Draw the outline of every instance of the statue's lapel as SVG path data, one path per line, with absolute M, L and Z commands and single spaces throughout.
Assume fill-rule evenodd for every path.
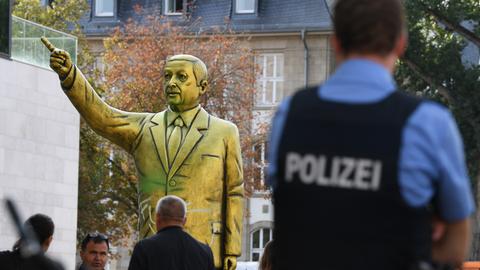
M 201 108 L 200 108 L 191 125 L 189 130 L 186 135 L 185 139 L 178 152 L 168 173 L 168 179 L 172 178 L 188 156 L 191 154 L 198 142 L 202 139 L 203 135 L 200 131 L 208 129 L 209 121 L 209 116 L 207 112 Z
M 164 110 L 163 112 L 157 113 L 150 121 L 156 125 L 150 127 L 151 135 L 154 141 L 155 147 L 162 166 L 165 172 L 168 172 L 167 150 L 166 148 L 167 144 L 166 137 L 166 114 Z

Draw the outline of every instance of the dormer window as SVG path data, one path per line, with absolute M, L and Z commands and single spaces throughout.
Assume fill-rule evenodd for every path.
M 114 17 L 115 13 L 115 0 L 95 0 L 95 4 L 94 9 L 95 7 L 94 13 L 95 17 Z
M 252 14 L 256 12 L 255 8 L 256 0 L 236 0 L 235 9 L 236 13 L 241 14 Z
M 184 6 L 184 0 L 164 0 L 164 11 L 165 15 L 181 15 L 183 12 L 185 7 Z

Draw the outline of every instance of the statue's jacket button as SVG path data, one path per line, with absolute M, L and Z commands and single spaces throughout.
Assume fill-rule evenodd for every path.
M 170 180 L 169 183 L 170 186 L 172 187 L 176 186 L 176 181 L 172 180 Z

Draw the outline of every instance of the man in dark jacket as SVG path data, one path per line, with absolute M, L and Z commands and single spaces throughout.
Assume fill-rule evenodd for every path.
M 214 270 L 213 255 L 209 246 L 198 241 L 182 230 L 186 220 L 186 204 L 182 199 L 176 196 L 170 195 L 162 198 L 158 201 L 156 209 L 156 220 L 157 234 L 141 241 L 135 246 L 129 266 L 128 270 L 151 270 L 158 269 L 181 270 Z
M 22 258 L 21 249 L 24 244 L 24 239 L 19 239 L 15 244 L 12 251 L 0 251 L 0 269 L 5 270 L 22 270 L 41 269 L 43 264 L 39 264 L 39 258 L 36 257 L 28 259 Z M 24 226 L 29 226 L 34 233 L 43 252 L 47 251 L 53 239 L 54 228 L 54 224 L 51 218 L 42 214 L 36 214 L 27 219 Z

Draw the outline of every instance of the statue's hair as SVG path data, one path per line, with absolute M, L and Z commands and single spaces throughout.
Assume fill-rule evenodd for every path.
M 168 195 L 161 198 L 157 203 L 156 209 L 156 213 L 163 218 L 169 220 L 173 220 L 182 221 L 185 219 L 187 210 L 186 204 L 184 200 L 174 195 Z
M 178 54 L 180 55 L 175 55 L 168 58 L 166 62 L 179 61 L 188 61 L 192 63 L 193 68 L 193 72 L 197 82 L 197 86 L 199 86 L 201 82 L 208 79 L 208 71 L 206 66 L 204 62 L 198 58 L 192 55 L 184 54 Z

